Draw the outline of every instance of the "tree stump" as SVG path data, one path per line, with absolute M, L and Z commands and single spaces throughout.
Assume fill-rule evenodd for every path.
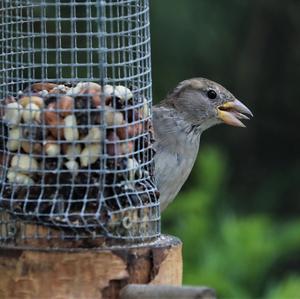
M 128 284 L 160 284 L 180 286 L 182 282 L 182 258 L 181 253 L 182 245 L 180 240 L 171 236 L 163 235 L 154 241 L 143 244 L 134 244 L 106 246 L 102 244 L 101 247 L 86 248 L 75 246 L 77 241 L 67 242 L 65 248 L 59 247 L 63 242 L 47 244 L 46 240 L 39 244 L 31 243 L 32 248 L 28 249 L 28 245 L 19 241 L 16 246 L 8 245 L 0 249 L 0 299 L 7 299 L 17 298 L 22 299 L 91 299 L 114 299 L 119 297 L 120 290 Z

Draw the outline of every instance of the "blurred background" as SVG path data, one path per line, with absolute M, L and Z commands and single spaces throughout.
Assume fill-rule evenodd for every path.
M 300 106 L 299 92 L 300 68 L 300 0 L 277 1 L 273 0 L 230 0 L 224 1 L 200 0 L 151 0 L 152 51 L 154 100 L 158 103 L 179 81 L 192 77 L 206 77 L 222 84 L 253 111 L 255 117 L 247 123 L 247 129 L 219 126 L 210 129 L 202 135 L 200 154 L 190 178 L 176 200 L 163 215 L 162 231 L 180 237 L 184 244 L 184 284 L 207 285 L 215 288 L 220 298 L 240 298 L 291 299 L 300 298 L 300 186 L 299 132 Z

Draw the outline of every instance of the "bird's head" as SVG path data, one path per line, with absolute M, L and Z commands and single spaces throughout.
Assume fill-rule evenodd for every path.
M 173 106 L 184 118 L 186 120 L 192 124 L 197 126 L 204 130 L 214 125 L 221 123 L 239 127 L 245 127 L 245 125 L 240 121 L 244 119 L 249 119 L 248 116 L 253 116 L 251 111 L 242 103 L 235 98 L 229 91 L 219 84 L 204 78 L 196 78 L 187 80 L 181 82 L 167 98 L 166 103 Z

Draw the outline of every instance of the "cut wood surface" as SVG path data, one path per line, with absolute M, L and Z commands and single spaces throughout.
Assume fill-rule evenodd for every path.
M 164 235 L 152 242 L 144 244 L 133 244 L 126 246 L 117 246 L 102 248 L 79 248 L 69 249 L 47 248 L 39 249 L 35 248 L 29 249 L 10 246 L 0 249 L 0 299 L 95 299 L 106 298 L 113 299 L 118 298 L 120 290 L 128 284 L 162 284 L 180 286 L 182 282 L 182 269 L 181 242 L 176 238 Z

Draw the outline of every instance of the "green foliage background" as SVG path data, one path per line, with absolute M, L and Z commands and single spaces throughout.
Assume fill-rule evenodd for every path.
M 255 115 L 245 130 L 221 126 L 211 129 L 202 136 L 199 158 L 187 183 L 176 200 L 163 215 L 162 231 L 180 237 L 184 244 L 184 284 L 207 285 L 216 289 L 219 298 L 238 298 L 293 299 L 300 298 L 300 201 L 299 120 L 300 103 L 299 99 L 300 33 L 300 2 L 295 0 L 278 1 L 240 0 L 217 1 L 207 0 L 151 0 L 152 51 L 154 98 L 157 102 L 181 80 L 191 77 L 207 77 L 223 84 L 252 109 Z

